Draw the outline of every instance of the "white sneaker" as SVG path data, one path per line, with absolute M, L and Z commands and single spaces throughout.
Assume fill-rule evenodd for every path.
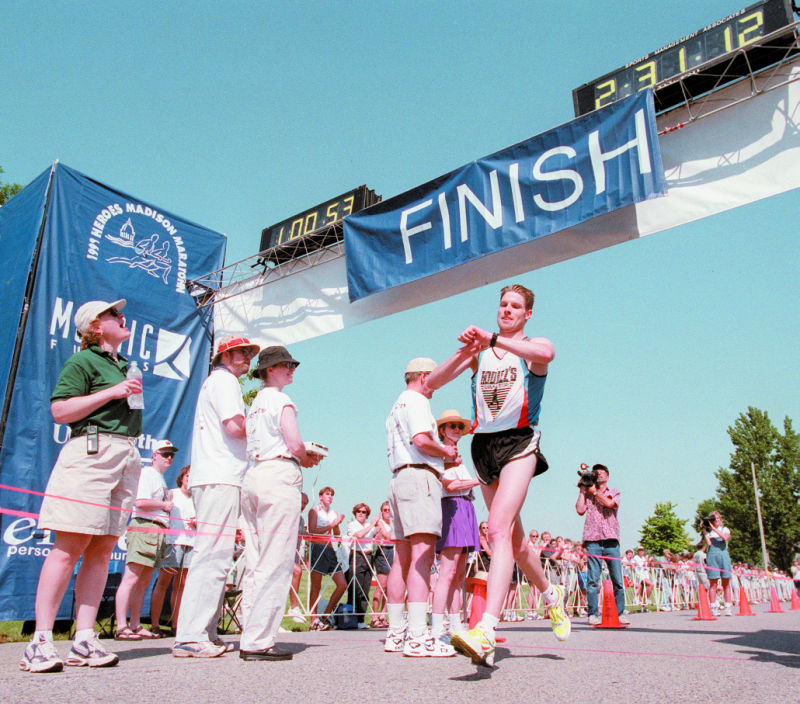
M 409 657 L 448 657 L 455 656 L 456 652 L 453 647 L 439 638 L 432 638 L 429 633 L 426 631 L 418 636 L 407 635 L 403 649 L 403 655 Z
M 226 644 L 217 645 L 209 641 L 202 642 L 187 642 L 185 643 L 177 642 L 173 645 L 172 654 L 174 657 L 187 658 L 191 657 L 200 658 L 210 658 L 222 656 L 226 651 Z
M 306 618 L 302 611 L 299 607 L 293 607 L 288 610 L 286 616 L 296 623 L 301 624 L 306 623 Z
M 387 632 L 384 644 L 384 652 L 403 652 L 406 638 L 406 630 L 404 629 L 397 631 L 390 629 Z
M 117 665 L 119 659 L 117 655 L 106 650 L 100 643 L 95 633 L 90 639 L 85 640 L 78 642 L 74 642 L 65 663 L 70 666 L 109 667 Z
M 34 673 L 57 672 L 63 670 L 64 663 L 58 654 L 52 641 L 45 638 L 41 638 L 38 640 L 31 640 L 25 650 L 22 659 L 19 664 L 19 668 L 24 671 L 28 671 Z
M 732 612 L 732 605 L 726 605 L 725 609 L 721 613 L 721 615 L 726 616 L 730 616 L 731 618 L 734 614 Z

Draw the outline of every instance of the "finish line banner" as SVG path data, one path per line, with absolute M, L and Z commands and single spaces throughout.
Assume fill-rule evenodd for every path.
M 667 194 L 658 142 L 652 92 L 647 90 L 609 107 L 591 113 L 463 167 L 344 219 L 347 277 L 350 302 L 455 267 L 494 252 L 537 239 L 633 203 Z

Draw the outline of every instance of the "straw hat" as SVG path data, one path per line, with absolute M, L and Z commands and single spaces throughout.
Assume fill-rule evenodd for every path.
M 471 433 L 471 421 L 462 417 L 457 410 L 451 409 L 450 410 L 446 410 L 442 413 L 437 421 L 437 428 L 441 433 L 442 426 L 450 422 L 461 423 L 463 426 L 461 433 L 462 436 Z

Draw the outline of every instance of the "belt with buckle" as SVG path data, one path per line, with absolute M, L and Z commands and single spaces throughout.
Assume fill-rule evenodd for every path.
M 433 474 L 436 478 L 440 480 L 440 474 L 428 464 L 412 463 L 408 463 L 400 466 L 392 470 L 392 473 L 395 474 L 402 470 L 406 468 L 422 469 L 428 471 Z

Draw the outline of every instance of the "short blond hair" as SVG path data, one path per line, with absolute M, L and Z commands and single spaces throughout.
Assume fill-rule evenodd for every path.
M 526 310 L 532 310 L 534 303 L 534 294 L 531 290 L 524 286 L 519 284 L 513 284 L 503 287 L 501 290 L 501 300 L 506 293 L 510 292 L 514 292 L 522 296 L 524 299 Z

